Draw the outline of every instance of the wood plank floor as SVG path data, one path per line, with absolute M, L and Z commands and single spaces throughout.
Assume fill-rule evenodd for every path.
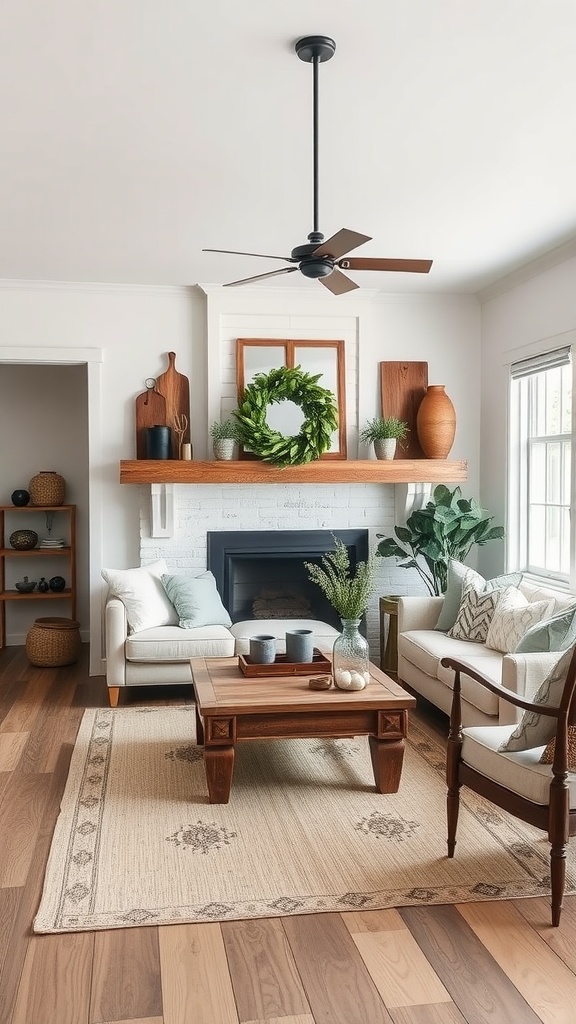
M 55 935 L 32 935 L 31 927 L 41 891 L 44 870 L 78 725 L 86 707 L 108 706 L 104 679 L 88 677 L 88 652 L 85 648 L 78 664 L 57 670 L 30 667 L 22 647 L 0 650 L 0 1024 L 282 1024 L 538 1024 L 573 1024 L 576 1020 L 576 897 L 566 898 L 560 929 L 551 929 L 547 899 L 539 899 L 319 915 L 208 924 L 196 924 Z M 191 700 L 185 688 L 130 691 L 122 696 L 122 704 L 179 703 Z M 444 735 L 445 719 L 427 707 L 413 714 L 439 735 Z

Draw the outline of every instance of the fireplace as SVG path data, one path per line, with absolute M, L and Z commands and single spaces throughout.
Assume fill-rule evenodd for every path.
M 310 581 L 304 565 L 304 561 L 319 562 L 323 554 L 334 549 L 334 537 L 341 539 L 347 547 L 353 572 L 358 562 L 368 560 L 368 529 L 347 529 L 343 530 L 267 531 L 230 531 L 207 532 L 207 567 L 214 574 L 220 595 L 234 622 L 249 619 L 271 619 L 310 618 L 326 622 L 339 630 L 340 619 L 317 585 Z

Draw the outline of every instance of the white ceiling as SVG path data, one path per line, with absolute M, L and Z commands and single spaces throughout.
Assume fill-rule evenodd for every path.
M 299 36 L 321 33 L 336 39 L 336 56 L 319 68 L 320 142 L 320 227 L 327 238 L 343 226 L 373 236 L 354 256 L 434 258 L 431 275 L 351 273 L 360 285 L 390 291 L 476 291 L 548 251 L 576 241 L 576 2 L 570 0 L 203 0 L 3 0 L 0 37 L 0 277 L 155 284 L 219 283 L 280 268 L 275 261 L 201 253 L 203 246 L 285 255 L 312 230 L 312 66 L 297 59 L 292 46 Z M 297 273 L 262 283 L 261 287 L 320 287 Z

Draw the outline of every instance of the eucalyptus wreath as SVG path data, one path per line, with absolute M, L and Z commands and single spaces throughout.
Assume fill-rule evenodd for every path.
M 338 413 L 335 398 L 331 391 L 318 385 L 321 374 L 311 375 L 297 366 L 293 368 L 279 367 L 266 374 L 258 372 L 244 390 L 238 409 L 234 413 L 240 424 L 241 440 L 244 446 L 263 460 L 279 466 L 300 465 L 315 460 L 330 447 L 332 436 L 338 425 Z M 288 400 L 300 407 L 305 417 L 298 435 L 287 437 L 269 426 L 266 419 L 268 406 Z

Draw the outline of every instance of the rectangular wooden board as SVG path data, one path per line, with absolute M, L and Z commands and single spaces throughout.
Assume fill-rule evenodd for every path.
M 165 422 L 171 429 L 172 433 L 171 437 L 172 459 L 180 459 L 180 441 L 176 428 L 178 424 L 185 425 L 185 429 L 181 439 L 183 443 L 190 443 L 190 407 L 189 384 L 188 378 L 176 370 L 175 365 L 176 353 L 168 352 L 169 365 L 167 370 L 158 376 L 156 383 L 156 389 L 164 397 L 166 405 L 166 417 Z
M 264 664 L 255 664 L 248 655 L 239 655 L 238 662 L 242 674 L 248 677 L 281 677 L 331 673 L 331 663 L 319 649 L 314 648 L 312 663 L 302 663 L 288 662 L 286 654 L 277 654 L 274 663 Z
M 416 422 L 418 408 L 425 394 L 428 384 L 428 362 L 408 361 L 384 361 L 380 364 L 381 412 L 383 417 L 396 417 L 408 423 L 409 433 L 402 447 L 397 446 L 395 458 L 404 460 L 424 457 L 417 435 Z

